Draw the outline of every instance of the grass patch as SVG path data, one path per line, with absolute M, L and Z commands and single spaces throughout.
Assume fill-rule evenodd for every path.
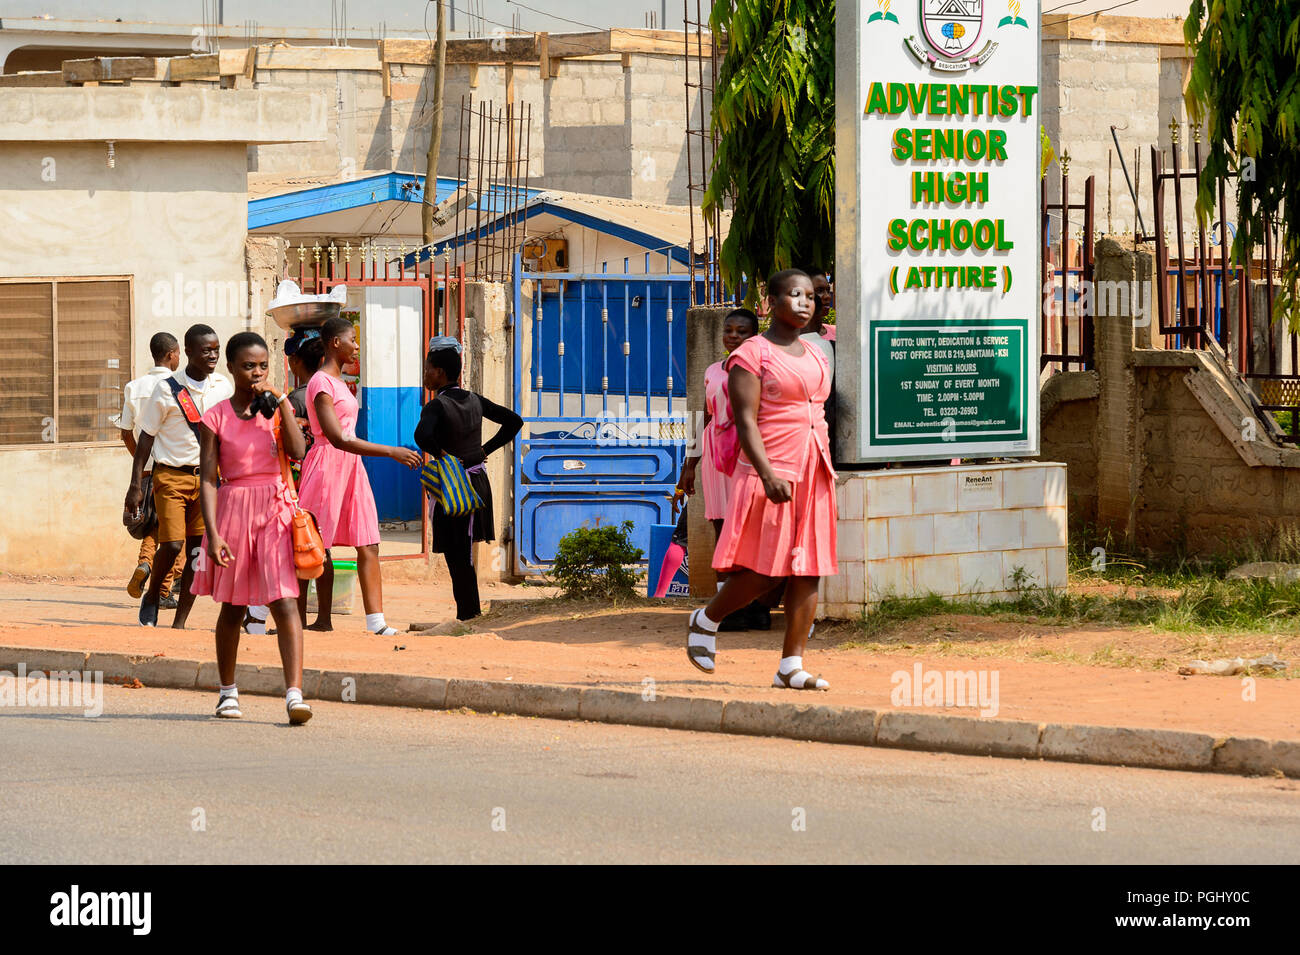
M 1192 634 L 1209 632 L 1294 633 L 1300 626 L 1300 582 L 1276 583 L 1266 580 L 1222 580 L 1200 577 L 1177 580 L 1161 579 L 1164 592 L 1127 587 L 1119 594 L 1087 593 L 1024 588 L 1014 600 L 984 602 L 973 600 L 947 600 L 937 596 L 885 599 L 870 613 L 862 616 L 859 629 L 866 638 L 877 638 L 919 618 L 956 614 L 991 617 L 1003 620 L 1066 626 L 1099 625 L 1149 628 L 1160 631 Z

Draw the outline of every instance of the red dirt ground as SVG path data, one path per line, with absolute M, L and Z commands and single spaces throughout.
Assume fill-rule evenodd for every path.
M 1241 677 L 1177 676 L 1175 665 L 1195 656 L 1255 656 L 1272 651 L 1287 660 L 1295 639 L 1259 635 L 1209 639 L 1118 628 L 1079 629 L 946 614 L 913 621 L 872 641 L 871 650 L 841 645 L 863 637 L 851 623 L 820 625 L 804 664 L 831 681 L 830 693 L 798 693 L 769 686 L 780 655 L 781 631 L 720 634 L 717 675 L 708 677 L 689 666 L 684 653 L 684 611 L 693 601 L 638 601 L 617 606 L 545 599 L 550 592 L 532 587 L 484 584 L 482 597 L 494 607 L 464 636 L 403 633 L 397 638 L 377 638 L 364 633 L 358 596 L 355 614 L 337 617 L 333 634 L 307 633 L 306 665 L 318 669 L 391 672 L 640 690 L 648 678 L 660 693 L 891 708 L 892 675 L 920 663 L 925 670 L 996 670 L 999 683 L 998 718 L 1182 729 L 1228 735 L 1300 739 L 1300 680 L 1264 677 L 1255 680 L 1256 701 L 1244 701 Z M 215 607 L 206 597 L 198 599 L 187 631 L 142 628 L 134 623 L 136 606 L 118 580 L 0 578 L 0 646 L 52 647 L 212 660 Z M 453 616 L 448 583 L 388 580 L 384 587 L 388 622 L 404 630 L 411 621 L 439 623 Z M 278 664 L 275 637 L 244 637 L 241 663 Z M 976 717 L 975 707 L 932 710 Z M 1163 657 L 1169 669 L 1151 669 Z

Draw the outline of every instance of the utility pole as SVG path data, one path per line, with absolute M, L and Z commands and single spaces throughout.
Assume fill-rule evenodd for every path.
M 437 177 L 436 173 L 441 143 L 444 106 L 444 87 L 447 35 L 446 12 L 446 0 L 437 0 L 436 42 L 434 56 L 434 89 L 432 127 L 426 161 L 425 186 L 422 205 L 422 241 L 427 246 L 433 241 L 433 213 L 436 205 Z

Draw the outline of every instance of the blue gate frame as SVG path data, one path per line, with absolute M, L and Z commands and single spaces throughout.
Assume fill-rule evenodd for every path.
M 525 425 L 514 445 L 514 546 L 516 574 L 538 574 L 553 561 L 560 538 L 577 527 L 633 522 L 633 543 L 649 555 L 650 525 L 672 523 L 672 497 L 686 452 L 685 314 L 690 302 L 690 274 L 630 274 L 625 258 L 622 273 L 529 272 L 517 254 L 514 263 L 514 397 Z M 535 282 L 530 312 L 523 314 L 524 283 Z M 559 292 L 542 292 L 542 280 L 561 283 Z M 530 380 L 524 381 L 524 354 L 530 355 Z M 532 414 L 523 415 L 530 397 Z M 652 258 L 646 253 L 646 273 Z

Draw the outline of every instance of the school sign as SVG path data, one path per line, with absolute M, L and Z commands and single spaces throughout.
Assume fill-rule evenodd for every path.
M 837 304 L 840 417 L 837 434 L 838 459 L 849 462 L 1036 455 L 1038 451 L 1039 288 L 1039 13 L 1028 0 L 849 0 L 837 5 Z

